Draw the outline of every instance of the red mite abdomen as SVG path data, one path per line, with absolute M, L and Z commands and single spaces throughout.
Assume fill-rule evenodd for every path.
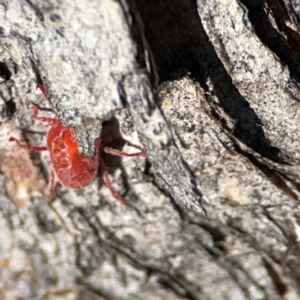
M 78 188 L 86 186 L 90 184 L 96 176 L 98 169 L 98 163 L 95 158 L 82 155 L 78 153 L 77 142 L 75 134 L 73 129 L 69 127 L 66 127 L 59 123 L 57 123 L 50 128 L 47 135 L 47 146 L 50 153 L 52 165 L 54 171 L 57 177 L 62 184 L 68 187 L 74 188 Z

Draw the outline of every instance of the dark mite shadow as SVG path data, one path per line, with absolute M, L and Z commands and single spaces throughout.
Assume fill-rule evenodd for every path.
M 7 65 L 6 64 L 6 63 L 0 61 L 0 77 L 7 81 L 10 80 L 12 74 L 11 73 Z
M 211 80 L 214 87 L 214 93 L 218 97 L 220 105 L 235 121 L 236 126 L 232 134 L 242 141 L 249 147 L 263 156 L 276 162 L 285 163 L 280 156 L 280 149 L 273 147 L 265 135 L 262 122 L 258 116 L 245 99 L 235 87 L 215 51 L 206 34 L 197 11 L 196 1 L 188 1 L 176 0 L 172 1 L 154 0 L 152 1 L 142 0 L 136 2 L 138 8 L 144 23 L 146 37 L 154 56 L 161 82 L 169 80 L 172 72 L 176 72 L 181 68 L 188 69 L 192 77 L 196 79 L 207 92 L 208 90 L 206 85 L 207 79 Z M 259 22 L 265 25 L 269 22 L 265 13 L 262 5 L 256 5 L 256 18 L 250 15 L 255 27 Z M 266 45 L 272 45 L 272 52 L 278 43 L 284 43 L 278 36 L 273 37 L 272 43 L 266 41 L 267 37 L 263 32 L 266 28 L 261 26 L 256 29 L 262 32 L 258 35 Z M 299 70 L 299 62 L 296 69 L 294 65 L 294 73 L 298 78 Z M 293 65 L 294 60 L 286 61 L 289 65 Z M 244 4 L 250 1 L 243 0 Z M 227 128 L 224 122 L 222 127 Z M 255 1 L 259 4 L 263 1 Z M 215 114 L 213 114 L 215 118 L 219 117 Z M 288 56 L 288 52 L 284 54 Z
M 108 121 L 103 122 L 102 126 L 101 139 L 101 143 L 105 146 L 106 146 L 119 150 L 121 150 L 124 145 L 125 145 L 126 141 L 127 140 L 123 139 L 119 128 L 119 124 L 116 118 L 112 118 Z M 101 157 L 102 157 L 107 168 L 112 172 L 117 168 L 118 168 L 121 162 L 121 157 L 112 155 L 101 151 Z
M 123 147 L 126 143 L 132 147 L 127 151 L 131 153 L 138 152 L 144 150 L 138 146 L 131 143 L 125 140 L 122 136 L 120 129 L 119 123 L 117 119 L 113 117 L 108 121 L 103 122 L 102 126 L 101 139 L 101 143 L 105 146 L 107 146 L 121 151 Z M 121 160 L 122 157 L 106 153 L 101 150 L 101 156 L 103 160 L 109 174 L 113 173 L 116 169 L 120 168 L 125 189 L 127 192 L 130 188 L 130 184 L 127 177 L 125 175 L 125 170 L 122 165 Z M 103 175 L 99 174 L 100 178 Z M 113 182 L 113 186 L 115 185 Z
M 114 149 L 121 150 L 125 144 L 129 145 L 133 148 L 127 151 L 131 153 L 142 151 L 140 147 L 132 144 L 124 139 L 120 131 L 119 123 L 117 119 L 113 117 L 110 120 L 103 122 L 102 126 L 103 124 L 101 135 L 101 143 L 105 146 L 107 146 Z M 103 151 L 101 151 L 101 156 L 109 172 L 109 173 L 120 167 L 121 163 L 121 157 L 106 153 Z
M 12 74 L 7 65 L 5 62 L 0 61 L 0 78 L 4 79 L 5 81 L 9 81 L 11 78 Z M 11 101 L 6 102 L 6 106 L 5 110 L 7 115 L 11 116 L 12 115 L 16 112 L 16 106 L 15 102 L 10 100 Z M 1 91 L 0 93 L 1 95 Z

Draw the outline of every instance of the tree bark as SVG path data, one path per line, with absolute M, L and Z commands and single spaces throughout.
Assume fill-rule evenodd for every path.
M 300 299 L 299 169 L 300 153 L 297 137 L 299 125 L 299 16 L 296 4 L 291 1 L 179 1 L 144 0 L 136 2 L 143 24 L 128 21 L 140 17 L 131 1 L 96 0 L 81 6 L 73 1 L 2 1 L 0 5 L 1 34 L 0 39 L 0 90 L 1 116 L 0 139 L 0 212 L 0 299 Z M 148 153 L 148 160 L 140 158 L 119 158 L 103 155 L 115 188 L 126 200 L 126 206 L 117 202 L 99 177 L 90 185 L 78 190 L 59 187 L 54 197 L 47 194 L 49 155 L 25 151 L 7 140 L 12 135 L 29 144 L 43 145 L 48 126 L 31 118 L 30 103 L 55 109 L 42 114 L 57 116 L 62 123 L 75 128 L 84 153 L 90 154 L 93 150 L 93 140 L 101 133 L 102 142 L 118 149 L 135 152 L 133 145 L 141 145 Z M 108 24 L 119 27 L 111 37 L 107 34 L 107 40 L 98 37 L 103 33 L 101 18 Z M 41 82 L 45 85 L 52 104 L 36 88 Z M 152 54 L 161 80 L 155 94 L 155 70 Z M 136 79 L 145 83 L 140 90 L 132 86 Z M 201 195 L 207 216 L 201 213 Z M 96 46 L 85 49 L 93 40 Z M 192 207 L 197 213 L 180 207 Z

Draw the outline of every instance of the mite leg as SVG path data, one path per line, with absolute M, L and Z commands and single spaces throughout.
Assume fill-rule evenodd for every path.
M 99 166 L 103 176 L 104 181 L 106 185 L 109 189 L 114 198 L 121 202 L 121 204 L 125 204 L 125 199 L 118 195 L 116 191 L 114 189 L 112 185 L 112 183 L 110 179 L 104 163 L 100 155 L 99 157 Z
M 42 92 L 45 98 L 52 104 L 52 103 L 46 92 L 46 89 L 44 85 L 40 83 L 38 86 L 38 87 Z
M 39 110 L 37 106 L 33 105 L 30 107 L 33 112 L 32 118 L 33 117 L 35 119 L 45 122 L 47 122 L 53 124 L 58 123 L 58 120 L 55 118 L 46 117 L 42 117 L 38 116 L 38 112 Z
M 129 153 L 121 151 L 108 147 L 100 145 L 100 149 L 105 152 L 116 156 L 121 156 L 128 157 L 135 156 L 146 157 L 147 155 L 148 154 L 144 151 L 133 153 Z
M 31 151 L 44 151 L 48 150 L 46 146 L 33 146 L 25 144 L 21 144 L 19 140 L 13 137 L 10 137 L 9 140 L 11 142 L 16 142 L 16 143 L 20 148 L 25 149 Z
M 38 87 L 42 92 L 45 98 L 51 103 L 52 103 L 47 95 L 45 86 L 43 84 L 41 76 L 37 67 L 32 59 L 30 59 L 33 70 L 36 76 L 36 82 L 38 83 Z
M 113 187 L 103 160 L 100 154 L 101 144 L 100 138 L 97 138 L 95 142 L 95 152 L 96 150 L 95 159 L 95 163 L 98 163 L 101 171 L 102 173 L 103 179 L 106 185 L 109 189 L 114 198 L 118 200 L 121 204 L 125 204 L 125 199 L 118 195 L 116 191 L 115 191 Z
M 49 180 L 48 189 L 51 195 L 53 195 L 56 189 L 60 183 L 58 180 L 56 180 L 55 174 L 53 168 L 51 167 Z

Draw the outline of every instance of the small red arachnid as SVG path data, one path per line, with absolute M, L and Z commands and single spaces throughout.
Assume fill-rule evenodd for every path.
M 21 144 L 19 140 L 13 137 L 8 138 L 10 142 L 16 142 L 19 147 L 33 151 L 49 151 L 52 165 L 51 168 L 48 188 L 52 194 L 54 192 L 59 182 L 67 187 L 76 188 L 87 186 L 93 181 L 97 174 L 99 167 L 102 173 L 104 181 L 114 197 L 122 203 L 125 203 L 125 200 L 117 194 L 113 187 L 100 154 L 100 150 L 118 156 L 137 156 L 146 157 L 146 152 L 128 153 L 114 149 L 101 145 L 100 138 L 96 139 L 95 144 L 95 156 L 91 157 L 78 153 L 78 146 L 76 136 L 74 130 L 70 127 L 64 126 L 55 118 L 51 118 L 38 116 L 38 108 L 35 106 L 31 106 L 33 113 L 33 118 L 41 121 L 50 123 L 52 125 L 47 132 L 47 146 L 32 146 L 24 144 Z

